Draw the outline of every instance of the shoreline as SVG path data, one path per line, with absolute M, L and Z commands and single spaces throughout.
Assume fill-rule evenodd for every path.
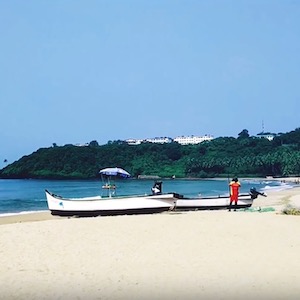
M 266 191 L 267 196 L 266 198 L 261 196 L 254 200 L 251 208 L 256 208 L 273 207 L 276 213 L 282 213 L 285 208 L 290 207 L 300 209 L 300 185 L 294 185 L 290 189 L 276 190 L 272 190 Z M 68 219 L 68 217 L 53 216 L 47 209 L 42 211 L 37 211 L 17 213 L 13 213 L 6 215 L 0 215 L 0 225 L 18 223 L 31 222 L 51 220 L 60 219 Z M 212 211 L 218 211 L 217 209 Z M 98 218 L 102 218 L 99 215 Z
M 49 220 L 53 219 L 57 219 L 57 217 L 51 215 L 50 211 L 36 211 L 32 212 L 28 212 L 5 215 L 1 215 L 0 218 L 0 226 L 3 225 L 8 224 L 19 223 L 32 222 Z

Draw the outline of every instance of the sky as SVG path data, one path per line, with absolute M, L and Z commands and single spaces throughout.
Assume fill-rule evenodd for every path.
M 217 137 L 231 136 L 236 137 L 245 128 L 251 136 L 261 132 L 286 133 L 300 127 L 299 117 L 300 83 L 300 1 L 295 0 L 88 0 L 0 0 L 0 100 L 1 106 L 0 129 L 0 164 L 6 160 L 9 164 L 43 147 L 50 147 L 55 143 L 60 146 L 67 144 L 86 143 L 95 140 L 101 145 L 114 140 L 136 139 L 190 135 L 201 136 L 207 134 Z

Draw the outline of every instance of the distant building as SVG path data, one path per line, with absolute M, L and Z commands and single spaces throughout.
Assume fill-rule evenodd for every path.
M 130 145 L 138 145 L 144 142 L 147 142 L 161 144 L 174 142 L 178 142 L 178 143 L 183 145 L 192 144 L 198 144 L 204 141 L 209 141 L 213 139 L 213 136 L 209 135 L 206 135 L 202 136 L 179 136 L 173 139 L 169 137 L 159 137 L 143 139 L 128 139 L 124 141 Z
M 193 136 L 179 136 L 175 138 L 174 137 L 174 141 L 179 143 L 180 144 L 184 145 L 191 144 L 198 144 L 205 141 L 209 141 L 213 139 L 213 136 L 209 135 L 200 136 L 196 136 L 192 135 Z
M 174 140 L 172 138 L 168 137 L 156 137 L 154 138 L 149 138 L 145 140 L 146 142 L 155 143 L 163 144 L 166 143 L 170 143 Z
M 277 134 L 266 132 L 267 133 L 262 132 L 260 133 L 259 133 L 255 136 L 261 138 L 265 138 L 269 140 L 270 141 L 272 141 L 276 135 Z
M 90 146 L 89 145 L 89 143 L 77 143 L 73 146 L 82 147 Z
M 129 139 L 125 140 L 126 143 L 130 145 L 139 145 L 140 144 L 145 140 L 141 139 Z

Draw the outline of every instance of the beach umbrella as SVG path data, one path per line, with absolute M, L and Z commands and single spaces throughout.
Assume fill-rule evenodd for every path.
M 119 176 L 125 178 L 127 178 L 131 176 L 128 172 L 121 168 L 116 167 L 114 168 L 106 168 L 99 171 L 99 172 L 101 175 L 112 176 Z

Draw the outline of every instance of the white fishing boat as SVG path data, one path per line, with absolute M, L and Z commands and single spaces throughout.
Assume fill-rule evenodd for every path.
M 171 210 L 175 207 L 176 201 L 175 195 L 171 193 L 156 195 L 147 195 L 125 196 L 104 197 L 100 196 L 77 198 L 65 198 L 45 190 L 48 207 L 52 215 L 67 216 L 95 216 L 137 214 L 145 214 L 156 213 Z
M 149 195 L 141 195 L 117 196 L 116 191 L 116 185 L 111 182 L 111 177 L 116 177 L 127 178 L 131 175 L 126 171 L 120 168 L 107 168 L 100 171 L 101 176 L 106 178 L 106 183 L 101 187 L 107 192 L 105 196 L 101 195 L 92 197 L 72 198 L 66 198 L 55 194 L 47 190 L 45 190 L 48 207 L 52 215 L 67 216 L 95 216 L 135 214 L 142 214 L 157 213 L 174 209 L 177 199 L 174 193 L 162 193 L 160 188 L 160 192 Z
M 229 195 L 225 196 L 217 195 L 219 196 L 199 197 L 186 197 L 179 194 L 174 194 L 177 198 L 176 205 L 174 209 L 178 211 L 201 210 L 210 210 L 225 209 L 229 209 L 230 199 Z M 247 208 L 252 206 L 254 200 L 260 195 L 266 197 L 266 194 L 259 192 L 254 188 L 251 188 L 249 193 L 241 194 L 239 195 L 237 205 L 233 204 L 231 208 L 236 209 Z

